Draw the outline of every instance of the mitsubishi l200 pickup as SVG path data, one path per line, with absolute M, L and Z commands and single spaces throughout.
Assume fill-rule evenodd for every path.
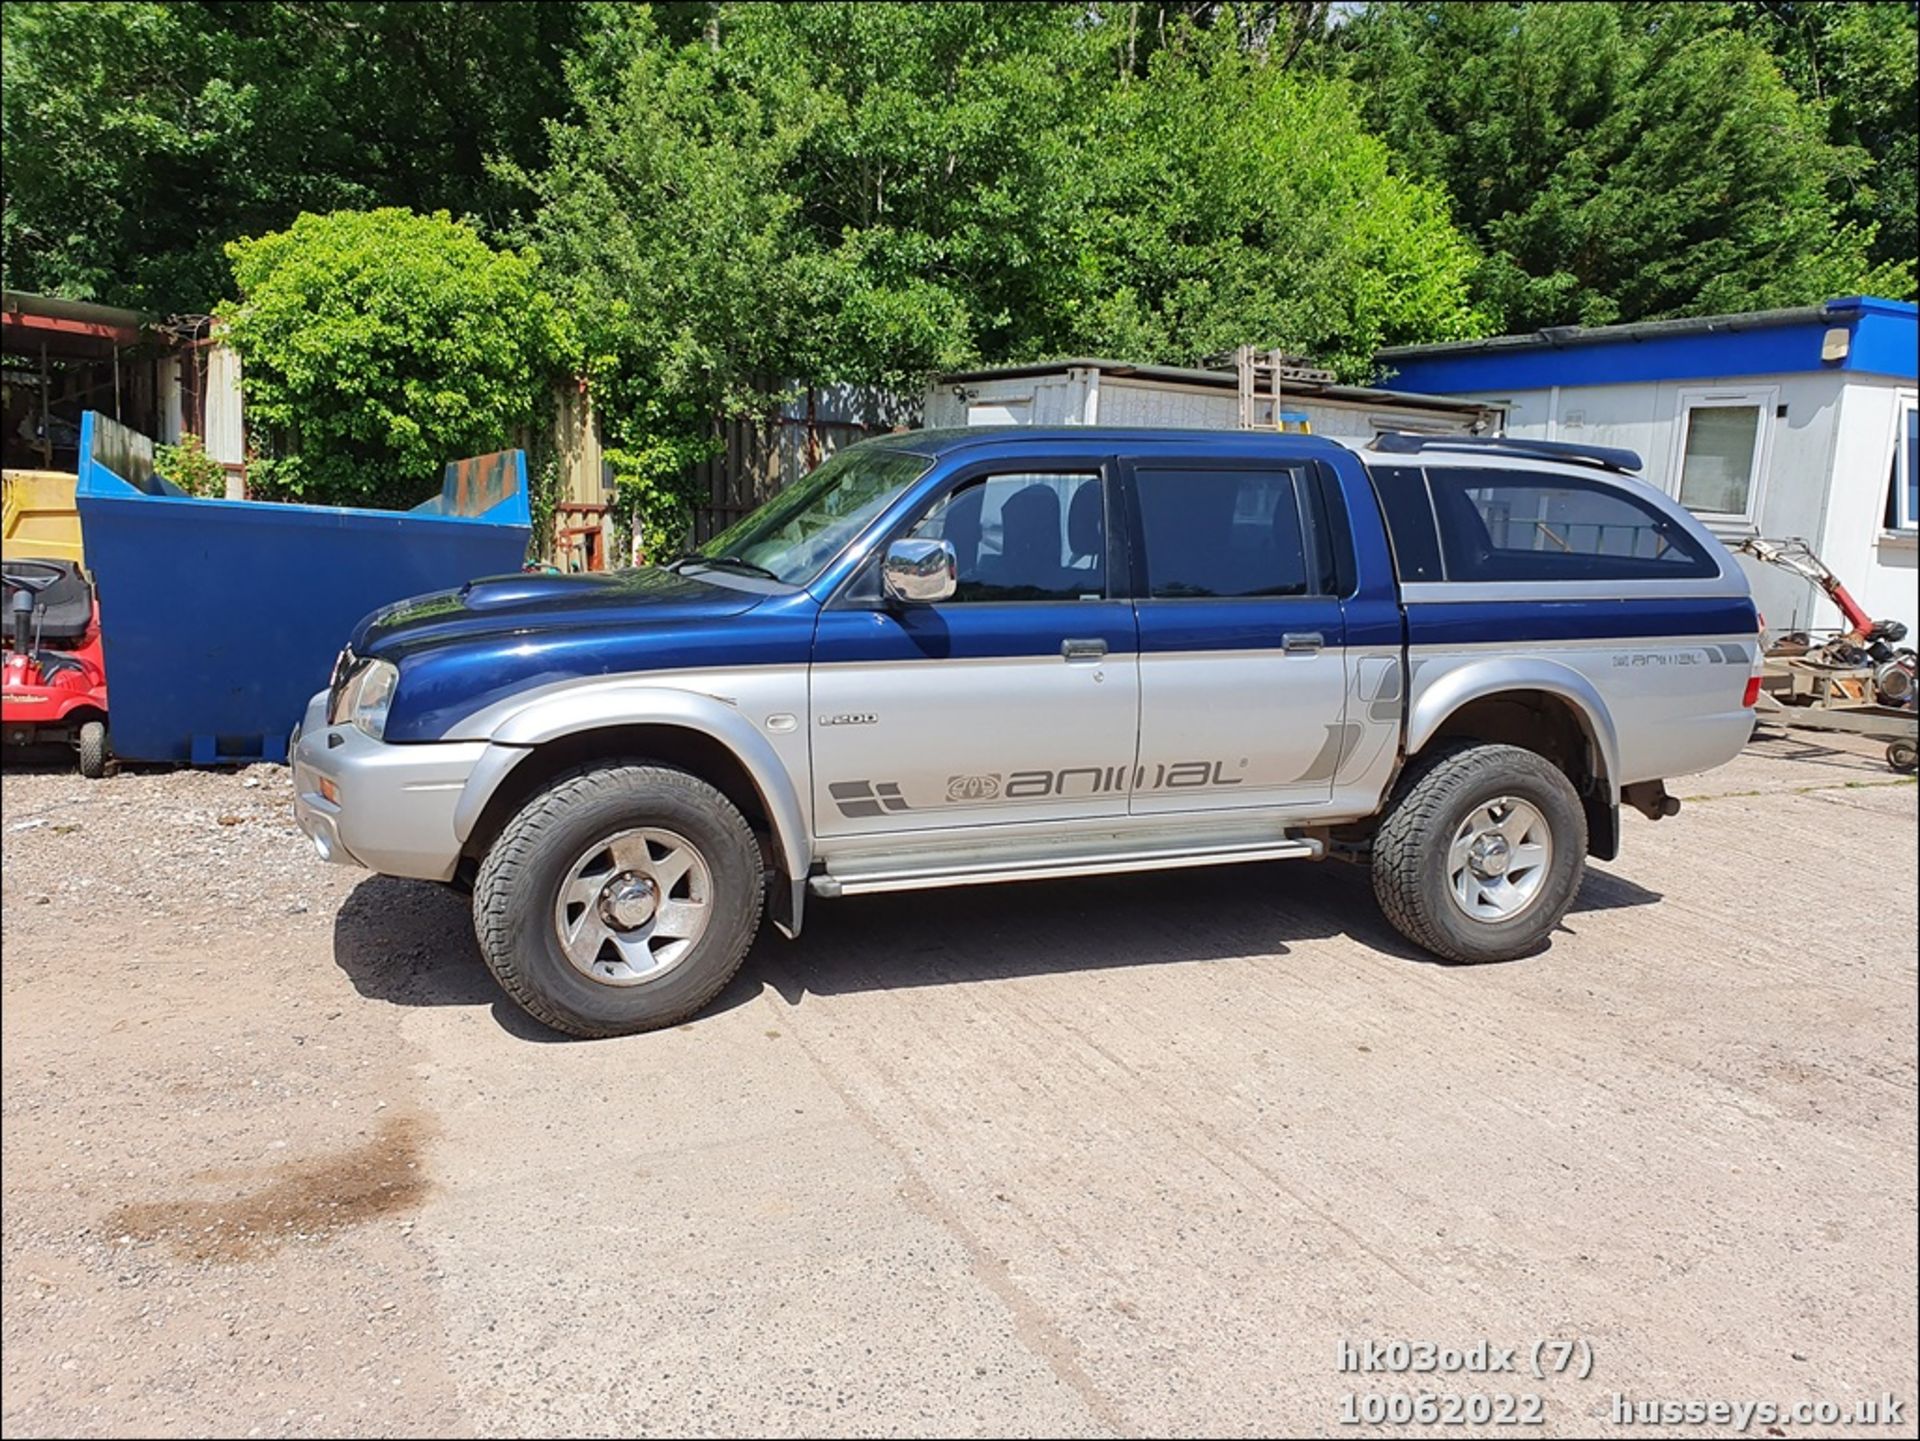
M 1362 448 L 1306 435 L 1085 428 L 956 429 L 892 435 L 849 447 L 704 546 L 672 564 L 606 574 L 496 577 L 396 604 L 362 620 L 294 735 L 297 820 L 325 858 L 470 887 L 479 949 L 507 994 L 552 1028 L 598 1037 L 673 1025 L 705 1007 L 738 968 L 764 917 L 793 937 L 811 900 L 903 889 L 1333 856 L 1366 864 L 1387 919 L 1416 944 L 1454 963 L 1510 959 L 1541 948 L 1577 893 L 1587 857 L 1615 857 L 1623 803 L 1657 819 L 1679 810 L 1662 782 L 1729 761 L 1751 734 L 1760 663 L 1759 624 L 1742 571 L 1721 544 L 1677 503 L 1636 477 L 1632 452 L 1490 438 L 1383 435 Z

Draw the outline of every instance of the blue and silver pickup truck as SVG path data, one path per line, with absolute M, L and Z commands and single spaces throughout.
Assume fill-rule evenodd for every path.
M 699 550 L 669 565 L 599 575 L 498 577 L 393 605 L 363 620 L 294 736 L 297 820 L 325 858 L 469 887 L 484 961 L 519 1005 L 558 1030 L 593 1037 L 672 1025 L 708 1004 L 738 967 L 763 918 L 796 936 L 810 897 L 1331 855 L 1369 865 L 1384 914 L 1415 943 L 1453 962 L 1508 959 L 1541 947 L 1575 896 L 1587 858 L 1616 855 L 1623 802 L 1656 819 L 1679 810 L 1662 782 L 1729 761 L 1751 734 L 1760 655 L 1758 619 L 1738 564 L 1694 517 L 1636 477 L 1632 452 L 1472 437 L 1383 435 L 1362 449 L 1307 435 L 1027 427 L 904 433 L 850 447 Z

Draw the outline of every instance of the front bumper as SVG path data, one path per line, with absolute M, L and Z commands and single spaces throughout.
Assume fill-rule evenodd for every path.
M 455 808 L 475 766 L 490 746 L 482 741 L 390 745 L 372 738 L 351 724 L 330 725 L 326 718 L 327 692 L 315 694 L 289 744 L 296 821 L 323 859 L 405 877 L 448 881 L 454 873 L 462 850 L 454 825 Z

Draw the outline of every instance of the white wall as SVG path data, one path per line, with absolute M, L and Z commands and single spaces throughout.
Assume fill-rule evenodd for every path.
M 1874 619 L 1897 619 L 1908 625 L 1910 645 L 1920 633 L 1920 548 L 1914 531 L 1891 531 L 1885 525 L 1887 493 L 1898 432 L 1905 408 L 1915 403 L 1916 389 L 1912 382 L 1863 378 L 1848 386 L 1843 397 L 1833 469 L 1833 482 L 1819 552 Z
M 175 354 L 165 354 L 154 361 L 159 383 L 158 411 L 159 415 L 159 433 L 155 438 L 163 444 L 178 444 L 182 433 L 184 420 L 182 389 L 180 383 L 180 357 Z
M 227 472 L 227 499 L 238 499 L 244 496 L 242 481 L 245 447 L 241 382 L 242 366 L 239 354 L 223 344 L 217 343 L 207 348 L 204 417 L 204 444 L 207 455 L 221 463 Z

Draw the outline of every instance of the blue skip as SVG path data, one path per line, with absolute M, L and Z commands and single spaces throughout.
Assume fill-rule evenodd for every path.
M 449 463 L 439 495 L 407 511 L 191 498 L 153 471 L 151 439 L 89 411 L 82 420 L 77 498 L 87 558 L 99 594 L 112 752 L 121 759 L 202 765 L 286 760 L 287 738 L 310 696 L 326 685 L 334 659 L 357 621 L 382 604 L 522 568 L 531 529 L 525 452 L 503 451 Z

